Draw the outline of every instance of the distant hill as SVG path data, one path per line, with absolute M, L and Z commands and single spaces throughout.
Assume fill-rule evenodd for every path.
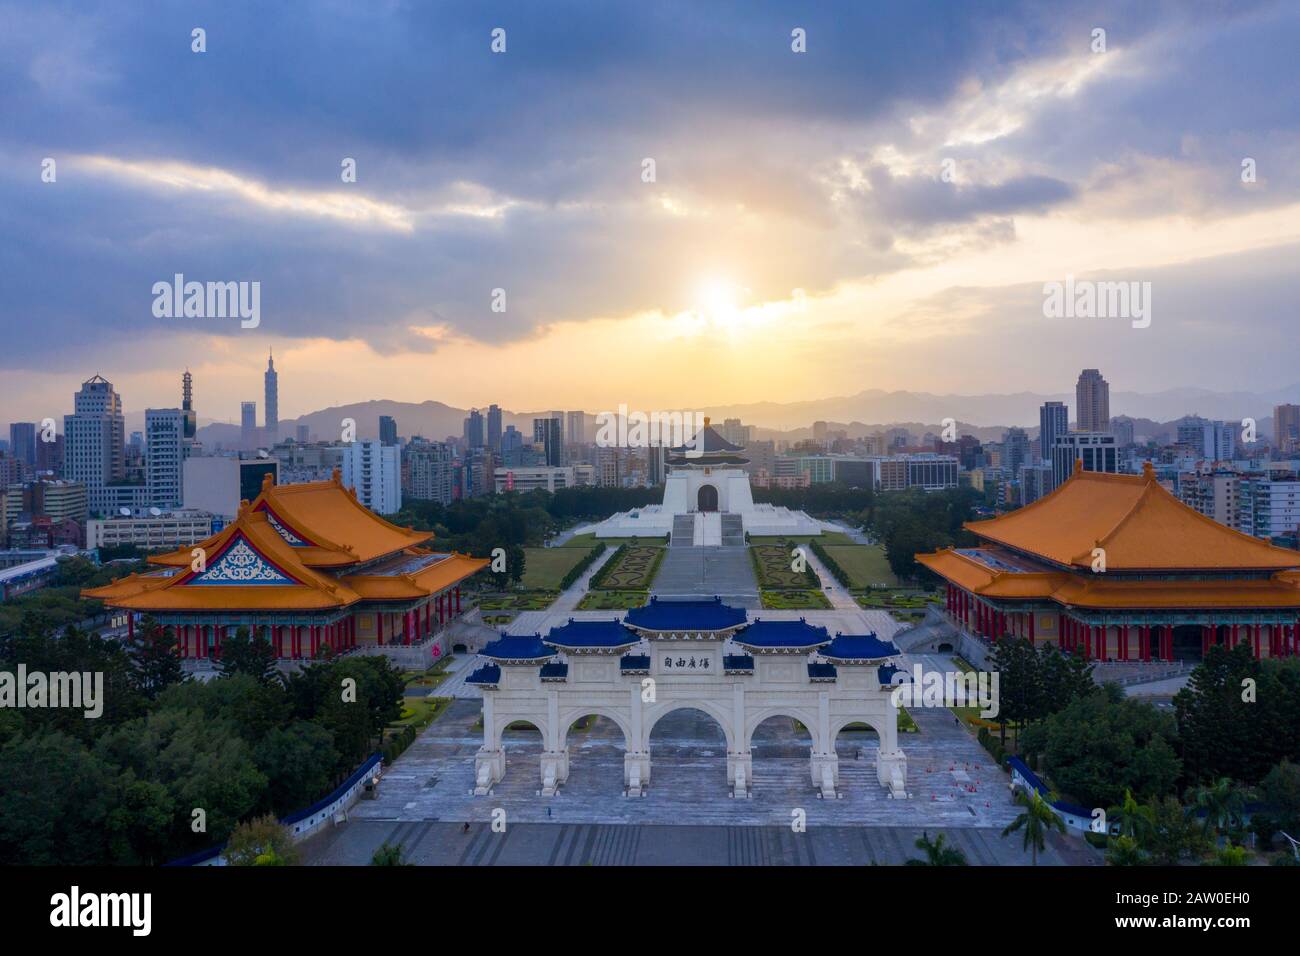
M 770 402 L 715 406 L 700 409 L 717 421 L 735 417 L 754 427 L 755 438 L 795 441 L 813 436 L 813 421 L 826 421 L 831 430 L 845 430 L 853 438 L 903 426 L 915 434 L 940 433 L 945 417 L 957 420 L 959 434 L 972 434 L 983 440 L 998 440 L 1008 426 L 1024 426 L 1033 438 L 1037 433 L 1039 408 L 1045 401 L 1062 401 L 1073 409 L 1074 393 L 1041 394 L 1028 392 L 976 395 L 937 395 L 933 393 L 867 390 L 852 396 L 784 403 Z M 1197 388 L 1174 389 L 1156 393 L 1111 392 L 1111 415 L 1133 417 L 1136 436 L 1160 440 L 1173 434 L 1172 423 L 1186 415 L 1197 414 L 1207 418 L 1239 421 L 1246 416 L 1256 418 L 1261 435 L 1270 435 L 1273 406 L 1286 402 L 1300 403 L 1299 384 L 1267 392 L 1218 392 Z M 401 436 L 421 435 L 434 441 L 461 435 L 468 410 L 432 400 L 421 403 L 375 400 L 328 408 L 281 422 L 281 436 L 293 437 L 299 424 L 306 424 L 310 436 L 324 441 L 340 437 L 343 419 L 355 419 L 359 438 L 377 438 L 380 415 L 393 416 Z M 239 442 L 239 425 L 211 422 L 199 428 L 199 438 L 206 444 L 232 446 Z M 511 425 L 531 436 L 533 418 L 545 415 L 545 410 L 522 412 L 503 411 L 503 427 Z M 594 433 L 594 413 L 588 411 L 588 429 Z

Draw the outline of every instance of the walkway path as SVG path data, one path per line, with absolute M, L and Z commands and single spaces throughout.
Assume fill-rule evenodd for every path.
M 830 601 L 833 607 L 840 610 L 858 610 L 860 606 L 847 588 L 840 584 L 828 568 L 810 548 L 805 548 L 806 559 L 817 574 L 822 584 L 822 591 Z

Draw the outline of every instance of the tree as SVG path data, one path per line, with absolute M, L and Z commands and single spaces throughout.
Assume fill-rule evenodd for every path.
M 289 830 L 269 814 L 239 824 L 232 832 L 223 853 L 228 864 L 234 866 L 289 866 L 298 864 L 300 855 Z
M 275 651 L 269 640 L 261 634 L 251 636 L 248 628 L 240 626 L 234 635 L 223 642 L 222 651 L 219 667 L 222 675 L 246 674 L 263 683 L 271 682 L 277 677 Z
M 1106 855 L 1108 863 L 1113 866 L 1139 866 L 1146 864 L 1146 859 L 1136 840 L 1130 836 L 1120 835 L 1110 840 Z
M 335 749 L 331 732 L 314 722 L 298 720 L 285 727 L 273 727 L 253 749 L 253 761 L 269 781 L 266 803 L 272 811 L 284 815 L 309 806 L 329 791 L 332 778 L 332 770 L 339 765 L 339 756 Z
M 999 674 L 998 724 L 1000 742 L 1005 746 L 1006 726 L 1009 720 L 1022 725 L 1035 717 L 1042 716 L 1043 697 L 1041 687 L 1040 659 L 1030 642 L 1026 638 L 1003 637 L 995 643 L 990 659 L 989 669 Z
M 1141 805 L 1134 798 L 1130 789 L 1125 788 L 1122 805 L 1109 809 L 1108 818 L 1112 821 L 1118 821 L 1120 826 L 1120 835 L 1141 842 L 1148 838 L 1154 825 L 1154 811 L 1151 807 Z
M 1207 835 L 1233 834 L 1241 831 L 1245 821 L 1245 809 L 1250 793 L 1230 778 L 1222 777 L 1210 784 L 1197 787 L 1191 790 L 1189 812 L 1202 817 L 1202 832 Z
M 404 845 L 400 843 L 394 845 L 386 841 L 374 852 L 370 866 L 410 866 L 415 865 L 405 859 L 404 852 Z
M 1284 759 L 1265 776 L 1259 787 L 1261 798 L 1271 809 L 1278 828 L 1285 831 L 1295 837 L 1300 839 L 1300 765 Z
M 180 683 L 185 679 L 180 660 L 178 643 L 174 632 L 159 625 L 153 618 L 146 616 L 141 621 L 129 646 L 134 684 L 147 699 L 153 700 L 168 687 Z
M 1078 802 L 1091 807 L 1115 806 L 1122 800 L 1126 788 L 1141 799 L 1152 799 L 1173 793 L 1182 769 L 1172 742 L 1177 738 L 1172 717 L 1147 703 L 1125 697 L 1120 688 L 1107 684 L 1076 700 L 1057 713 L 1023 731 L 1018 744 L 1027 761 L 1041 758 L 1056 785 Z
M 1055 828 L 1064 835 L 1065 825 L 1061 817 L 1056 814 L 1049 802 L 1044 800 L 1036 790 L 1028 793 L 1022 790 L 1017 795 L 1017 801 L 1026 807 L 1025 812 L 1003 830 L 1001 835 L 1005 838 L 1017 830 L 1023 830 L 1023 848 L 1032 851 L 1032 865 L 1036 866 L 1038 853 L 1045 849 L 1045 837 L 1049 828 Z
M 945 845 L 946 835 L 940 832 L 932 842 L 928 837 L 928 833 L 924 832 L 922 836 L 915 841 L 914 846 L 925 854 L 925 859 L 908 859 L 905 865 L 914 866 L 968 866 L 964 853 L 958 848 Z
M 1170 795 L 1152 805 L 1152 825 L 1149 833 L 1142 842 L 1142 847 L 1149 853 L 1153 863 L 1162 866 L 1174 866 L 1180 864 L 1186 857 L 1198 854 L 1207 845 L 1199 827 L 1187 814 L 1179 801 Z

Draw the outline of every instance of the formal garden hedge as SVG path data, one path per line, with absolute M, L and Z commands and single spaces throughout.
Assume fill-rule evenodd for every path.
M 648 591 L 665 554 L 665 548 L 624 543 L 591 579 L 589 590 L 630 591 Z
M 602 541 L 593 546 L 586 556 L 565 574 L 560 583 L 560 590 L 566 589 L 575 583 L 601 554 L 606 550 L 606 545 Z

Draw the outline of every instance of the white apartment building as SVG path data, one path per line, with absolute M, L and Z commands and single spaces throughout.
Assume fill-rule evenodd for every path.
M 172 512 L 92 519 L 87 523 L 87 548 L 94 548 L 133 545 L 145 550 L 172 550 L 191 546 L 213 535 L 215 515 L 207 512 L 190 509 L 183 509 Z
M 401 446 L 383 444 L 377 440 L 354 441 L 344 449 L 342 461 L 342 481 L 345 487 L 356 489 L 358 501 L 378 514 L 392 514 L 401 509 Z

